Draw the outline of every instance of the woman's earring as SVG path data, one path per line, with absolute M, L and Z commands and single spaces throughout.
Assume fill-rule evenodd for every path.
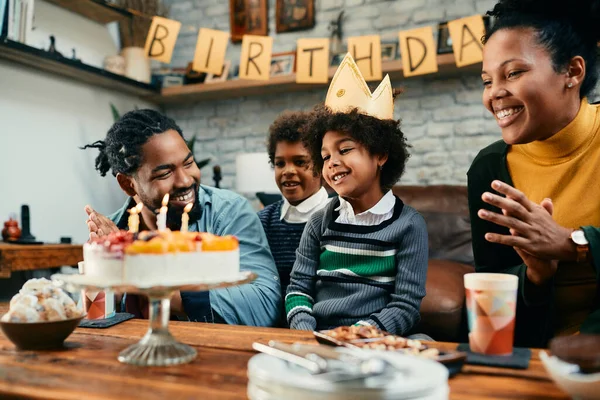
M 569 82 L 567 85 L 568 88 L 572 88 L 573 84 L 572 82 Z

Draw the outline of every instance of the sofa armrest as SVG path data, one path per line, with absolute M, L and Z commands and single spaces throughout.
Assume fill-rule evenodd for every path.
M 450 341 L 454 342 L 465 341 L 467 329 L 464 307 L 465 303 L 465 294 L 463 278 L 464 274 L 474 272 L 474 266 L 444 260 L 430 259 L 429 261 L 426 285 L 426 295 L 423 300 L 420 309 L 421 321 L 413 331 L 427 334 L 437 341 Z

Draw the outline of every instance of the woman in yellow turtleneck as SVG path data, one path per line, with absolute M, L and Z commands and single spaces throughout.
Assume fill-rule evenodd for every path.
M 600 228 L 600 204 L 600 107 L 589 104 L 587 99 L 598 82 L 598 62 L 595 45 L 600 39 L 600 28 L 596 22 L 600 16 L 600 0 L 578 0 L 577 6 L 567 7 L 557 0 L 500 0 L 489 14 L 495 21 L 485 38 L 482 78 L 484 84 L 483 103 L 495 117 L 502 132 L 503 140 L 490 145 L 479 153 L 468 172 L 469 200 L 476 271 L 512 273 L 519 276 L 520 284 L 515 331 L 515 346 L 545 346 L 552 336 L 583 331 L 600 333 L 599 285 L 600 269 Z

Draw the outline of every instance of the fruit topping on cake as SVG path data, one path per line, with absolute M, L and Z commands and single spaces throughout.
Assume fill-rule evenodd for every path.
M 230 235 L 221 237 L 213 234 L 202 232 L 183 232 L 166 230 L 162 231 L 141 232 L 135 241 L 125 249 L 126 254 L 132 255 L 137 254 L 159 254 L 183 252 L 208 251 L 227 251 L 236 250 L 239 244 L 237 238 Z
M 105 250 L 116 255 L 123 255 L 127 246 L 134 242 L 135 236 L 132 232 L 125 231 L 120 229 L 119 231 L 113 232 L 108 235 L 92 239 L 91 243 L 100 246 Z

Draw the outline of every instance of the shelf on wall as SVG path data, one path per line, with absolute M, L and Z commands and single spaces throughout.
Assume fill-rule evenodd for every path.
M 235 80 L 205 84 L 193 84 L 163 88 L 162 91 L 153 86 L 95 67 L 14 41 L 4 39 L 0 39 L 0 59 L 5 59 L 49 73 L 92 85 L 105 88 L 129 95 L 140 97 L 150 102 L 163 105 L 188 103 L 281 93 L 305 91 L 317 88 L 326 88 L 329 84 L 296 84 L 294 74 L 273 77 L 267 81 Z M 438 55 L 438 65 L 439 71 L 435 74 L 421 76 L 423 77 L 448 76 L 480 68 L 479 64 L 464 68 L 456 68 L 453 54 Z M 388 74 L 394 83 L 404 78 L 401 60 L 385 61 L 382 65 L 383 75 Z M 330 80 L 338 67 L 331 67 L 329 73 Z
M 329 84 L 296 84 L 294 73 L 289 75 L 272 77 L 267 81 L 231 80 L 206 84 L 193 84 L 163 88 L 160 95 L 151 96 L 150 100 L 159 104 L 177 104 L 213 100 L 220 100 L 248 96 L 265 95 L 285 92 L 304 91 L 316 88 L 325 88 Z M 446 76 L 465 71 L 470 69 L 472 71 L 476 68 L 480 68 L 478 63 L 471 67 L 460 68 L 456 67 L 454 55 L 451 53 L 438 55 L 438 75 L 442 74 Z M 389 74 L 393 82 L 403 78 L 402 64 L 400 60 L 382 62 L 383 75 Z M 330 80 L 338 67 L 330 67 L 329 72 Z M 422 77 L 435 76 L 435 75 L 423 75 Z
M 103 69 L 88 65 L 81 62 L 67 58 L 17 42 L 5 39 L 0 39 L 0 59 L 5 59 L 49 73 L 69 78 L 76 81 L 117 91 L 126 94 L 150 99 L 159 94 L 159 89 L 148 84 L 136 81 L 120 75 L 114 74 Z
M 123 20 L 132 17 L 130 12 L 126 10 L 103 0 L 44 0 L 60 7 L 71 11 L 101 24 L 106 24 L 115 21 Z

